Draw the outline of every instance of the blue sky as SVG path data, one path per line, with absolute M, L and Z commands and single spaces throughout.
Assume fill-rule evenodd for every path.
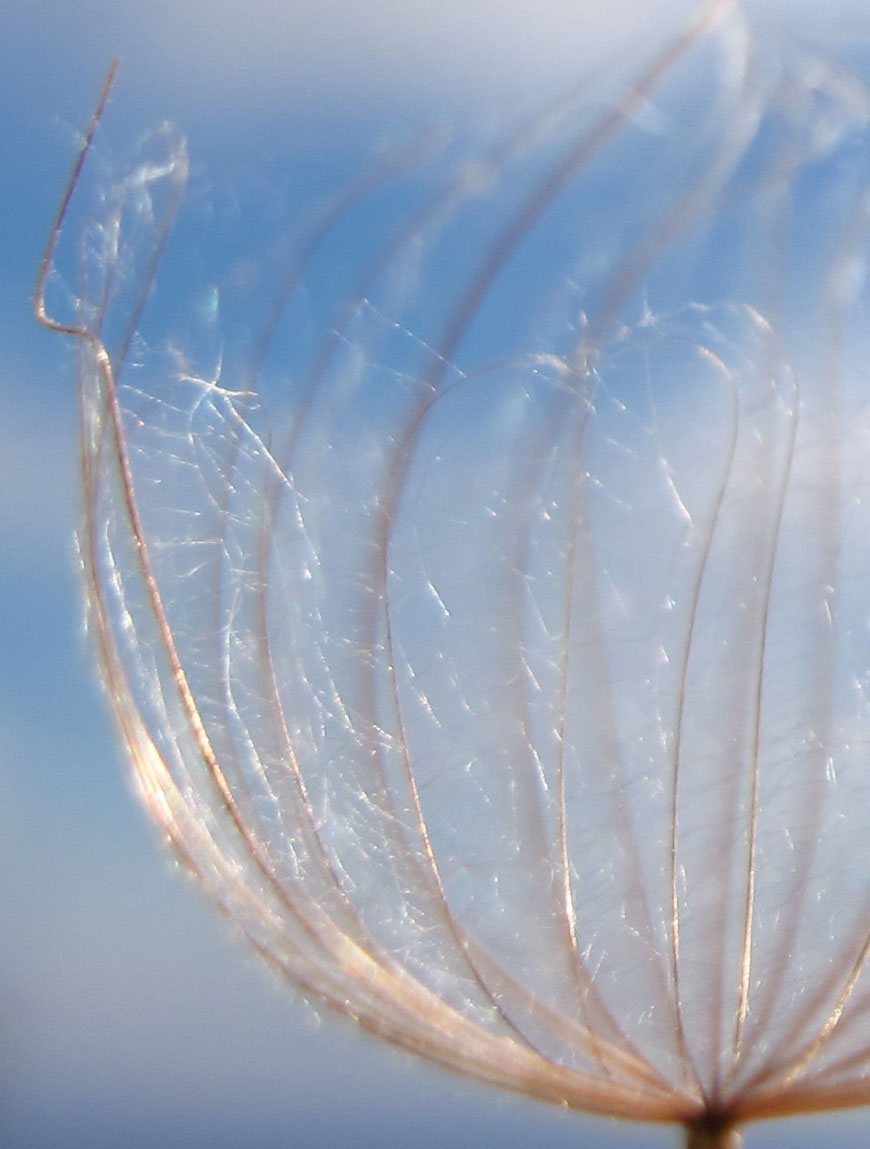
M 122 758 L 95 678 L 84 634 L 72 536 L 77 519 L 75 367 L 73 349 L 37 328 L 30 311 L 34 275 L 81 127 L 85 124 L 109 59 L 120 56 L 123 68 L 105 127 L 107 148 L 123 153 L 143 130 L 168 118 L 188 137 L 199 173 L 219 168 L 227 184 L 288 153 L 308 175 L 295 186 L 301 215 L 346 172 L 342 157 L 406 135 L 418 124 L 443 123 L 472 106 L 483 123 L 510 122 L 511 109 L 548 96 L 577 71 L 619 58 L 625 44 L 675 25 L 692 4 L 663 0 L 639 6 L 627 0 L 607 4 L 547 0 L 532 21 L 521 3 L 445 3 L 435 19 L 430 6 L 387 3 L 256 4 L 244 14 L 232 3 L 36 3 L 6 12 L 0 54 L 0 372 L 0 532 L 3 556 L 0 655 L 0 1143 L 16 1147 L 238 1147 L 409 1145 L 671 1145 L 674 1132 L 616 1125 L 556 1111 L 462 1082 L 357 1035 L 349 1025 L 314 1015 L 267 975 L 163 855 L 127 787 Z M 802 1122 L 786 1131 L 793 1145 L 842 1129 L 843 1144 L 859 1142 L 861 1115 Z M 776 1145 L 785 1129 L 753 1130 L 751 1145 Z M 852 23 L 830 20 L 819 33 L 840 40 Z

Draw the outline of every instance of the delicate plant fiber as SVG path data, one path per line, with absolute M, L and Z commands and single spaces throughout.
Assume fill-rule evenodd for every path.
M 261 314 L 263 335 L 207 359 L 177 334 L 156 338 L 176 218 L 188 178 L 185 145 L 163 129 L 111 189 L 82 242 L 82 280 L 70 323 L 47 311 L 57 245 L 103 105 L 99 106 L 53 232 L 36 296 L 41 320 L 79 340 L 82 399 L 83 572 L 102 672 L 145 804 L 178 855 L 255 948 L 306 994 L 350 1014 L 369 1030 L 455 1070 L 551 1102 L 614 1116 L 685 1125 L 689 1146 L 731 1146 L 746 1121 L 870 1101 L 870 702 L 870 389 L 866 372 L 869 94 L 857 75 L 834 61 L 759 43 L 736 6 L 719 3 L 617 92 L 571 94 L 503 142 L 450 166 L 431 140 L 390 159 L 352 188 L 295 250 Z M 322 336 L 303 353 L 315 282 L 361 218 L 374 238 L 325 307 Z

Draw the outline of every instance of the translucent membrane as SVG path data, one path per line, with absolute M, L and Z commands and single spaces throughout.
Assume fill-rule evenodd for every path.
M 81 340 L 83 565 L 102 670 L 144 800 L 179 855 L 257 949 L 306 993 L 354 1016 L 363 1026 L 452 1068 L 544 1100 L 628 1118 L 683 1123 L 692 1147 L 733 1145 L 745 1121 L 870 1101 L 870 497 L 866 266 L 870 97 L 858 78 L 835 63 L 757 43 L 737 11 L 721 3 L 630 82 L 568 96 L 497 145 L 455 160 L 429 140 L 367 172 L 288 255 L 257 266 L 258 248 L 217 271 L 187 319 L 178 319 L 189 271 L 171 233 L 188 172 L 184 144 L 163 130 L 111 188 L 86 235 L 77 319 L 49 320 L 42 302 L 68 200 L 52 239 L 38 295 L 42 319 Z M 246 305 L 237 285 L 257 265 Z

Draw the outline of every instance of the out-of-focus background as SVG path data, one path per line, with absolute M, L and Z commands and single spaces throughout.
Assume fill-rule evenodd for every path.
M 586 71 L 617 66 L 626 54 L 665 39 L 697 5 L 690 0 L 498 0 L 445 0 L 436 6 L 411 0 L 254 0 L 163 0 L 137 5 L 122 0 L 39 1 L 5 7 L 0 22 L 0 579 L 0 1146 L 16 1149 L 185 1146 L 221 1149 L 290 1146 L 644 1146 L 677 1144 L 675 1132 L 623 1125 L 556 1111 L 457 1079 L 376 1043 L 331 1017 L 318 1018 L 260 967 L 164 856 L 132 797 L 84 637 L 73 537 L 78 512 L 74 349 L 37 328 L 31 313 L 33 281 L 58 199 L 109 60 L 120 56 L 122 71 L 105 125 L 106 139 L 122 153 L 142 132 L 168 118 L 187 136 L 198 170 L 249 171 L 278 154 L 309 156 L 322 175 L 345 146 L 406 136 L 412 127 L 469 116 L 509 124 L 511 111 L 543 100 Z M 761 6 L 763 19 L 795 36 L 840 43 L 870 31 L 862 0 L 826 7 L 783 0 Z M 813 1144 L 830 1135 L 843 1145 L 865 1143 L 869 1115 L 857 1113 L 752 1130 L 749 1145 Z

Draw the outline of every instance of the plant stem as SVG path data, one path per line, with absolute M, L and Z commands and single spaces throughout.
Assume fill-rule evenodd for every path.
M 686 1136 L 685 1145 L 686 1149 L 740 1149 L 743 1140 L 741 1131 L 723 1120 L 712 1117 L 708 1117 L 696 1123 L 686 1127 Z

